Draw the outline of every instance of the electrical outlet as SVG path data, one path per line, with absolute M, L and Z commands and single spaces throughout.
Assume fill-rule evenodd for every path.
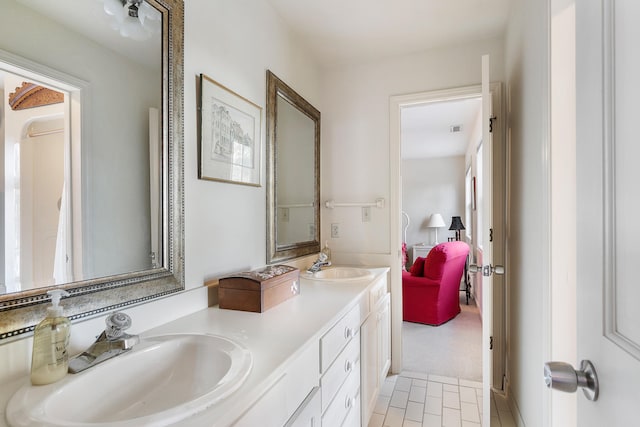
M 340 236 L 339 229 L 339 225 L 338 223 L 335 223 L 331 224 L 331 238 L 339 238 Z
M 371 207 L 365 206 L 366 207 L 362 207 L 362 222 L 370 222 L 371 220 Z

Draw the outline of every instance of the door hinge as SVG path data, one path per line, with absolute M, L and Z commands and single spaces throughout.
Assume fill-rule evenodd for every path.
M 497 118 L 496 116 L 493 116 L 489 118 L 489 132 L 492 133 L 493 131 L 493 122 L 498 119 Z
M 493 242 L 493 228 L 490 228 L 489 231 L 489 242 Z
M 489 345 L 489 349 L 492 350 L 493 350 L 493 336 L 490 336 Z

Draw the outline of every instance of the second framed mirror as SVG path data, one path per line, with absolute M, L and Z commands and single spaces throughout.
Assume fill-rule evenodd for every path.
M 319 252 L 320 244 L 320 112 L 295 91 L 270 71 L 267 71 L 267 129 L 267 263 L 273 263 Z

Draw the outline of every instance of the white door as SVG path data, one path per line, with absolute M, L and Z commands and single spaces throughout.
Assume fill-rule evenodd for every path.
M 640 302 L 640 289 L 635 263 L 640 261 L 640 191 L 637 186 L 640 181 L 640 145 L 638 141 L 638 101 L 640 97 L 640 52 L 636 46 L 640 36 L 640 3 L 636 0 L 576 0 L 577 192 L 577 359 L 588 359 L 593 363 L 599 380 L 600 392 L 598 400 L 594 402 L 578 395 L 577 425 L 581 427 L 638 425 L 637 407 L 640 400 L 640 312 L 637 307 Z
M 489 123 L 492 116 L 492 103 L 489 74 L 490 66 L 489 56 L 485 54 L 482 58 L 482 125 L 483 129 L 482 148 L 482 181 L 478 187 L 482 189 L 482 199 L 477 208 L 482 210 L 482 219 L 479 225 L 482 229 L 482 248 L 477 264 L 482 267 L 482 271 L 477 273 L 482 283 L 482 339 L 483 381 L 483 425 L 490 425 L 490 394 L 493 362 L 490 341 L 493 334 L 493 286 L 492 275 L 490 270 L 493 262 L 493 253 L 489 230 L 492 226 L 493 208 L 493 171 L 492 160 L 493 146 Z

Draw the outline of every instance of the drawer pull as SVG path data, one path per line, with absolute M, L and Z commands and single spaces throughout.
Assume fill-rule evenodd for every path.
M 347 327 L 345 327 L 345 339 L 349 339 L 353 337 L 355 334 L 354 329 Z
M 345 400 L 345 407 L 346 409 L 350 409 L 353 405 L 353 398 L 347 396 Z
M 345 372 L 349 372 L 353 369 L 353 365 L 351 361 L 350 360 L 346 360 L 345 365 Z

